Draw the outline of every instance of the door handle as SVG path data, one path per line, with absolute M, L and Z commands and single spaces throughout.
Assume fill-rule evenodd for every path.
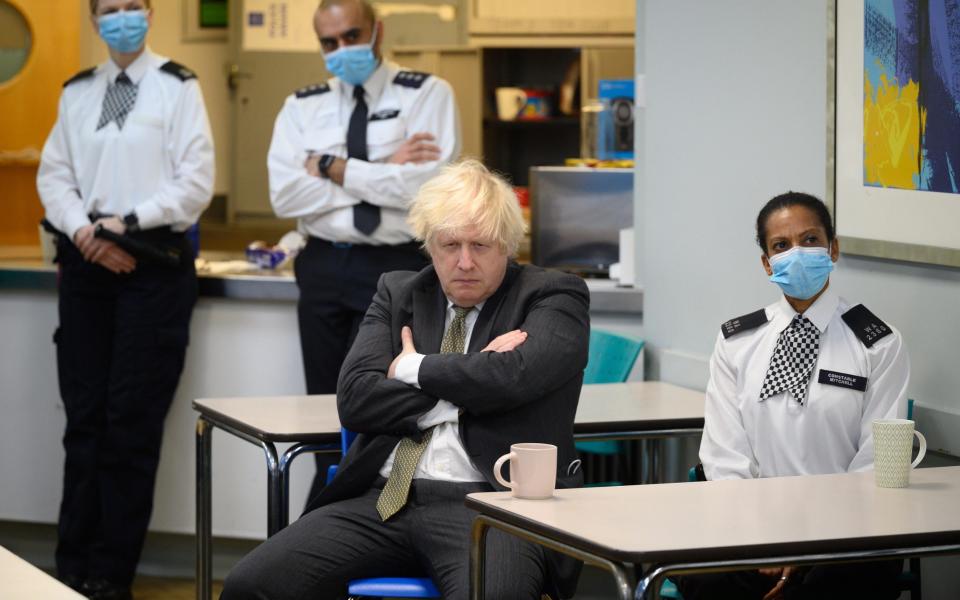
M 227 80 L 228 88 L 232 91 L 236 91 L 239 85 L 239 80 L 244 79 L 252 79 L 253 75 L 252 73 L 241 71 L 239 64 L 230 64 L 227 70 Z

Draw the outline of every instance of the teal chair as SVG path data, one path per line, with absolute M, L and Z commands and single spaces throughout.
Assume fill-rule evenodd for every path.
M 590 334 L 588 363 L 584 371 L 584 384 L 619 383 L 626 381 L 644 345 L 643 341 L 592 328 Z M 576 449 L 587 459 L 592 456 L 606 457 L 617 465 L 619 457 L 625 453 L 625 444 L 620 441 L 582 441 L 576 443 Z M 592 486 L 607 485 L 623 485 L 621 480 L 604 481 L 587 483 Z M 590 461 L 594 464 L 600 464 L 602 460 Z M 588 466 L 587 474 L 593 476 Z

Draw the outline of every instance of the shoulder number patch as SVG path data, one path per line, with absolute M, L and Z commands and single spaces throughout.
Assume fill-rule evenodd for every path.
M 96 67 L 92 67 L 84 70 L 76 74 L 66 81 L 64 82 L 63 87 L 66 87 L 76 82 L 93 76 L 96 70 Z
M 296 98 L 304 98 L 329 92 L 331 89 L 327 82 L 322 84 L 314 84 L 298 89 L 295 93 Z
M 862 392 L 866 390 L 867 378 L 860 376 L 839 372 L 831 371 L 824 369 L 819 369 L 818 383 L 847 388 Z
M 721 331 L 725 339 L 730 337 L 740 332 L 756 328 L 769 321 L 764 308 L 757 311 L 729 320 L 721 325 Z
M 843 313 L 842 319 L 867 348 L 871 348 L 877 341 L 892 333 L 891 328 L 865 307 L 861 303 Z
M 196 79 L 197 77 L 193 71 L 182 65 L 171 60 L 163 64 L 160 68 L 160 70 L 176 77 L 182 81 L 186 81 L 190 79 Z
M 414 71 L 400 71 L 394 78 L 393 83 L 402 86 L 416 89 L 420 88 L 423 84 L 431 75 L 427 73 Z

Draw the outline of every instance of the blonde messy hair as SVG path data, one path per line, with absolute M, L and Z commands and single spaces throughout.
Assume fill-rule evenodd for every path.
M 423 246 L 429 253 L 437 236 L 443 233 L 455 235 L 473 226 L 482 237 L 491 240 L 510 256 L 515 255 L 525 232 L 525 226 L 517 199 L 511 186 L 500 176 L 491 172 L 477 160 L 467 159 L 444 168 L 440 174 L 423 184 L 414 200 L 409 214 L 408 221 L 416 238 L 423 241 Z

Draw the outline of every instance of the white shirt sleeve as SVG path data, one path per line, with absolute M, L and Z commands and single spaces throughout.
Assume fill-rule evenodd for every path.
M 287 99 L 276 120 L 267 159 L 271 203 L 277 216 L 284 218 L 296 218 L 321 215 L 336 209 L 355 205 L 360 201 L 345 194 L 337 194 L 334 183 L 328 179 L 309 175 L 305 166 L 307 155 L 304 139 L 305 124 L 301 122 L 301 116 L 296 97 L 292 96 Z
M 909 357 L 899 332 L 894 331 L 892 340 L 887 343 L 881 343 L 868 350 L 869 369 L 868 386 L 864 393 L 863 410 L 860 427 L 860 439 L 857 453 L 853 458 L 848 468 L 850 472 L 867 470 L 873 467 L 874 455 L 872 433 L 872 422 L 876 419 L 905 418 L 907 401 L 906 396 L 910 373 Z
M 141 229 L 148 229 L 173 223 L 195 223 L 212 198 L 215 173 L 214 150 L 208 118 L 199 84 L 196 80 L 189 80 L 184 83 L 177 101 L 166 144 L 170 159 L 173 176 L 170 182 L 163 186 L 143 202 L 138 204 L 135 210 Z
M 417 421 L 419 429 L 424 430 L 439 424 L 449 422 L 456 423 L 459 419 L 459 408 L 449 402 L 441 399 L 436 403 L 432 409 L 419 417 Z M 401 358 L 396 367 L 394 379 L 415 387 L 420 388 L 418 378 L 420 365 L 426 355 L 415 353 Z
M 53 226 L 73 240 L 75 233 L 82 227 L 90 224 L 79 190 L 80 186 L 76 178 L 68 138 L 69 126 L 67 122 L 69 113 L 65 91 L 60 97 L 58 117 L 43 149 L 37 176 L 37 186 L 39 195 L 45 210 L 46 218 Z
M 759 466 L 743 424 L 738 403 L 736 371 L 725 351 L 724 338 L 719 334 L 710 363 L 710 377 L 706 391 L 705 422 L 700 451 L 700 457 L 707 480 L 755 478 L 759 476 Z
M 368 162 L 352 158 L 347 161 L 343 188 L 353 196 L 384 207 L 407 209 L 423 183 L 435 175 L 442 166 L 454 160 L 459 156 L 461 145 L 459 119 L 452 89 L 447 82 L 436 77 L 432 77 L 423 84 L 429 87 L 411 107 L 407 119 L 407 138 L 418 133 L 430 133 L 435 137 L 434 143 L 440 147 L 440 156 L 438 161 L 416 164 L 412 163 L 398 164 Z

